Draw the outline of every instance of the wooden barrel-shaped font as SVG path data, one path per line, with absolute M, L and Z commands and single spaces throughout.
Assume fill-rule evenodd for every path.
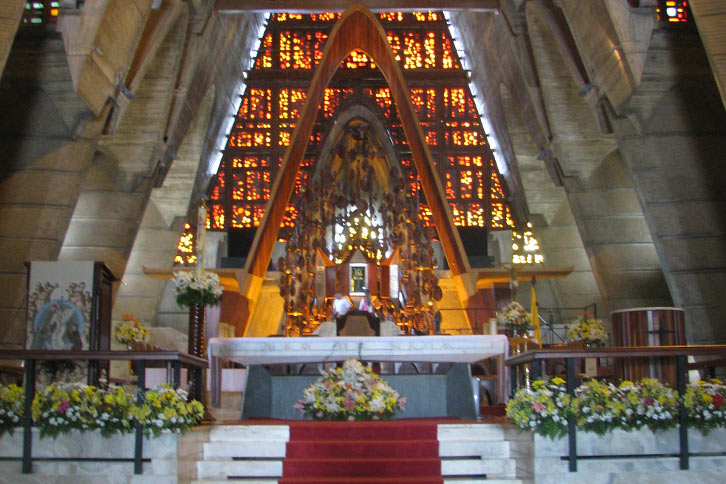
M 611 313 L 613 339 L 615 346 L 669 346 L 686 344 L 684 317 L 684 311 L 678 308 L 666 307 L 655 307 L 651 308 L 638 308 L 615 311 Z M 656 378 L 674 388 L 676 387 L 676 365 L 675 360 L 659 358 L 629 358 L 615 360 L 615 373 L 617 377 L 624 380 L 637 381 L 645 377 Z

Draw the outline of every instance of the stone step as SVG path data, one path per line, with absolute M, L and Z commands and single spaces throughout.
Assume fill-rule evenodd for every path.
M 442 457 L 495 457 L 506 458 L 510 457 L 510 444 L 506 441 L 478 441 L 472 440 L 452 441 L 443 441 L 439 442 L 439 455 Z
M 498 478 L 491 479 L 487 478 L 465 477 L 444 477 L 444 484 L 523 484 L 523 480 L 514 478 L 510 479 L 496 479 Z
M 210 442 L 262 442 L 266 441 L 279 442 L 287 442 L 289 439 L 289 427 L 285 425 L 221 425 L 211 427 L 210 432 Z
M 244 458 L 284 458 L 286 454 L 286 442 L 282 441 L 278 442 L 267 442 L 263 441 L 257 442 L 209 442 L 204 444 L 204 460 L 230 460 L 235 457 Z
M 481 478 L 459 477 L 446 478 L 442 481 L 446 484 L 523 484 L 523 481 L 519 479 L 491 479 Z M 191 481 L 191 484 L 229 484 L 237 482 L 241 484 L 277 484 L 279 479 L 273 478 L 262 478 L 258 479 L 250 478 L 244 479 L 201 479 Z
M 278 478 L 254 478 L 232 479 L 224 479 L 204 479 L 192 480 L 190 484 L 228 484 L 237 482 L 247 484 L 278 484 Z
M 198 478 L 207 478 L 224 479 L 228 477 L 258 477 L 273 478 L 282 476 L 282 460 L 259 460 L 250 459 L 246 460 L 232 461 L 213 460 L 197 461 Z
M 514 477 L 516 476 L 516 459 L 500 459 L 492 458 L 480 459 L 474 458 L 468 459 L 446 458 L 441 461 L 442 476 L 481 476 Z
M 491 441 L 504 440 L 504 430 L 502 426 L 498 424 L 438 424 L 438 439 L 440 442 L 449 441 L 460 441 L 464 440 L 485 441 Z

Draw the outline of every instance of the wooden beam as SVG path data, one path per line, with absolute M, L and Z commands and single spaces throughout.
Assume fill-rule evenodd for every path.
M 151 63 L 155 57 L 160 47 L 177 18 L 183 13 L 187 14 L 187 6 L 179 0 L 174 0 L 171 2 L 166 2 L 164 8 L 151 11 L 148 18 L 134 57 L 126 76 L 125 85 L 132 94 L 136 93 Z
M 253 12 L 275 12 L 308 13 L 338 11 L 342 11 L 356 4 L 367 8 L 372 11 L 421 11 L 436 10 L 486 12 L 500 11 L 500 0 L 458 0 L 454 2 L 450 0 L 350 0 L 308 0 L 304 2 L 297 0 L 215 0 L 215 11 L 224 14 L 229 14 Z

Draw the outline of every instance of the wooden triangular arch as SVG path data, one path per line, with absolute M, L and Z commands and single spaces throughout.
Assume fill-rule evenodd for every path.
M 281 166 L 275 180 L 263 219 L 256 232 L 247 260 L 245 272 L 253 276 L 264 277 L 274 247 L 281 222 L 292 193 L 296 177 L 326 88 L 343 59 L 356 49 L 364 51 L 378 66 L 387 82 L 393 99 L 396 104 L 416 169 L 419 175 L 424 193 L 429 204 L 447 262 L 453 275 L 460 275 L 468 272 L 469 266 L 461 241 L 453 221 L 451 210 L 446 200 L 416 113 L 410 101 L 410 95 L 400 68 L 391 51 L 385 31 L 372 13 L 364 7 L 356 5 L 348 9 L 334 26 L 326 43 L 322 59 L 313 77 L 303 108 Z

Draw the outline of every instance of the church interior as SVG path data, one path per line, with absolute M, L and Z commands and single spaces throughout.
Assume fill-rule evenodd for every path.
M 185 352 L 204 359 L 216 340 L 262 338 L 274 341 L 341 335 L 347 319 L 335 303 L 345 297 L 360 336 L 500 337 L 505 332 L 496 315 L 515 300 L 532 314 L 535 347 L 566 346 L 568 324 L 584 313 L 603 321 L 613 346 L 726 345 L 726 173 L 719 161 L 726 149 L 726 0 L 366 0 L 354 1 L 228 0 L 0 0 L 0 145 L 4 147 L 0 179 L 0 351 L 60 349 L 126 349 L 108 335 L 123 320 L 137 320 L 150 330 L 143 349 Z M 218 274 L 224 291 L 218 304 L 202 308 L 201 327 L 194 329 L 189 310 L 176 302 L 174 272 L 203 270 Z M 50 295 L 58 286 L 36 284 L 47 263 L 90 263 L 93 291 L 109 302 L 100 310 L 71 286 L 54 307 Z M 69 336 L 33 333 L 33 318 L 65 318 L 63 300 L 101 312 L 101 337 L 78 322 Z M 676 329 L 651 326 L 629 335 L 620 313 L 668 310 L 677 316 Z M 480 364 L 480 381 L 498 377 L 487 398 L 490 404 L 506 401 L 504 369 Z M 538 482 L 532 469 L 489 472 L 508 477 L 470 482 Z M 113 362 L 108 376 L 129 375 L 128 364 Z

